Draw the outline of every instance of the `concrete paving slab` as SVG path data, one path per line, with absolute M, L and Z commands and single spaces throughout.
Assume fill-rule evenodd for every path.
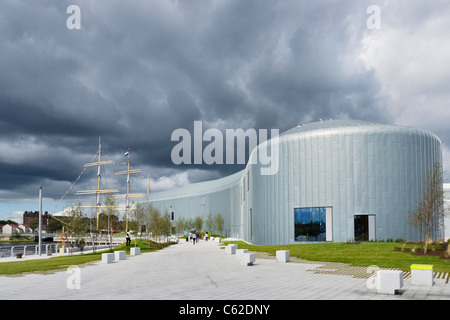
M 61 300 L 134 299 L 169 300 L 293 300 L 301 299 L 339 300 L 363 300 L 380 299 L 397 300 L 420 299 L 450 299 L 450 290 L 444 279 L 437 279 L 433 288 L 424 289 L 418 286 L 412 286 L 409 279 L 404 279 L 403 295 L 389 295 L 377 294 L 375 288 L 368 287 L 368 279 L 346 275 L 328 274 L 317 272 L 325 264 L 315 263 L 298 263 L 292 262 L 280 264 L 274 259 L 265 259 L 257 258 L 253 266 L 243 266 L 232 256 L 226 255 L 217 242 L 200 242 L 194 246 L 190 243 L 182 242 L 159 251 L 132 256 L 113 264 L 104 264 L 100 261 L 76 268 L 70 272 L 64 270 L 48 274 L 28 274 L 21 276 L 0 276 L 0 296 L 4 300 L 40 300 L 57 299 Z M 78 278 L 79 288 L 75 287 Z

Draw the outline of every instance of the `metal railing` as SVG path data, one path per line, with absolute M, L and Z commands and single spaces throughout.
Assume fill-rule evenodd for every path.
M 21 254 L 23 258 L 23 256 L 35 255 L 39 254 L 39 245 L 17 245 L 19 246 L 0 247 L 0 258 L 3 257 L 13 257 L 17 255 L 17 254 Z M 41 245 L 41 255 L 44 254 L 50 254 L 56 252 L 56 245 L 54 244 L 43 244 L 45 245 Z
M 83 251 L 92 251 L 95 247 L 95 250 L 100 250 L 109 248 L 112 245 L 117 245 L 126 241 L 126 237 L 113 237 L 110 244 L 110 237 L 103 236 L 93 240 L 89 237 L 84 238 L 85 244 L 83 247 Z M 20 245 L 4 247 L 0 247 L 0 258 L 10 257 L 14 257 L 18 254 L 20 254 L 24 257 L 32 255 L 39 255 L 39 245 L 35 244 L 26 245 Z M 41 255 L 51 255 L 54 253 L 60 253 L 60 249 L 62 248 L 62 242 L 57 242 L 49 244 L 41 244 Z M 65 253 L 72 253 L 81 251 L 80 247 L 74 244 L 74 239 L 68 238 L 65 244 Z M 149 237 L 151 241 L 160 242 L 174 241 L 178 242 L 178 238 L 174 236 L 162 236 L 158 237 Z M 136 237 L 138 239 L 147 239 L 144 234 Z M 135 237 L 133 235 L 132 240 L 133 241 Z
M 13 257 L 17 257 L 17 255 L 24 257 L 32 255 L 39 255 L 39 245 L 19 245 L 17 246 L 0 247 L 0 258 Z M 41 255 L 51 255 L 54 253 L 60 253 L 60 249 L 62 248 L 62 243 L 56 243 L 52 244 L 45 244 L 41 245 Z M 99 250 L 106 249 L 110 247 L 110 243 L 106 241 L 95 241 L 95 243 L 90 242 L 83 246 L 82 251 L 92 251 L 95 246 L 95 250 Z M 72 253 L 81 251 L 81 248 L 70 243 L 66 243 L 64 253 Z M 118 243 L 112 243 L 112 245 L 116 245 Z

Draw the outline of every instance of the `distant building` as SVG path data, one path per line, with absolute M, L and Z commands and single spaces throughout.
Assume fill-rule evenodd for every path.
M 0 225 L 0 232 L 3 234 L 20 234 L 21 232 L 17 225 L 9 224 L 5 224 L 7 225 Z
M 31 229 L 29 226 L 21 224 L 22 225 L 18 225 L 17 227 L 20 231 L 20 233 L 29 234 L 33 233 L 32 227 Z
M 23 225 L 29 226 L 36 222 L 38 222 L 39 216 L 39 211 L 25 211 L 23 215 Z M 42 226 L 46 226 L 48 225 L 49 215 L 47 211 L 44 212 L 42 216 Z

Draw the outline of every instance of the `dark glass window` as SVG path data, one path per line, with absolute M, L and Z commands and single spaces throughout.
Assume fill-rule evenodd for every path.
M 295 237 L 295 241 L 326 241 L 326 207 L 313 207 L 311 208 L 294 208 Z

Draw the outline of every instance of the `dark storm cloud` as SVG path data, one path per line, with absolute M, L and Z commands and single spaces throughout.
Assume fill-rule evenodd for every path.
M 155 180 L 188 170 L 189 181 L 198 181 L 236 171 L 243 166 L 174 166 L 169 158 L 174 143 L 170 141 L 171 133 L 178 128 L 192 129 L 194 120 L 202 120 L 205 128 L 278 128 L 281 132 L 303 122 L 332 118 L 350 118 L 385 121 L 387 117 L 382 111 L 384 99 L 380 91 L 380 84 L 373 71 L 364 68 L 359 58 L 362 37 L 367 33 L 366 23 L 368 2 L 352 1 L 148 1 L 138 0 L 130 2 L 81 0 L 77 1 L 22 1 L 0 1 L 0 138 L 1 146 L 11 146 L 23 158 L 18 164 L 12 164 L 7 155 L 0 157 L 1 188 L 11 185 L 34 184 L 46 177 L 56 199 L 77 176 L 83 163 L 89 161 L 96 151 L 98 137 L 102 136 L 105 157 L 123 161 L 123 152 L 130 147 L 134 166 L 141 168 Z M 67 30 L 66 25 L 66 7 L 76 3 L 81 9 L 81 30 Z M 27 138 L 28 146 L 37 145 L 39 150 L 27 156 L 27 150 L 14 147 L 16 141 Z M 47 149 L 51 155 L 40 156 Z M 86 186 L 93 180 L 85 179 Z

